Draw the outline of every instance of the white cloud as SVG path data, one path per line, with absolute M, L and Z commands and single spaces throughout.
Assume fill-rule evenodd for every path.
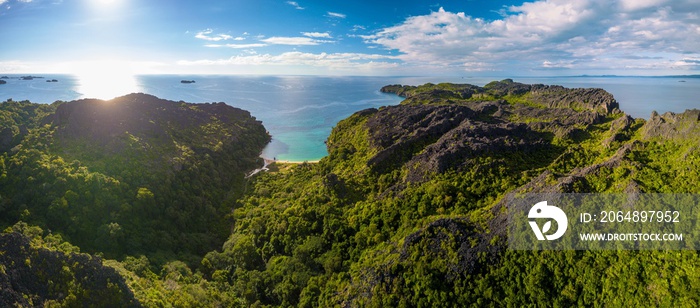
M 410 17 L 400 24 L 382 29 L 371 35 L 361 36 L 370 45 L 398 51 L 401 59 L 411 66 L 429 65 L 447 68 L 459 67 L 466 70 L 489 70 L 493 68 L 502 70 L 573 69 L 606 69 L 638 67 L 671 68 L 680 67 L 682 56 L 700 51 L 700 2 L 693 0 L 680 0 L 671 2 L 664 0 L 541 0 L 507 8 L 503 18 L 490 21 L 440 9 L 427 15 Z M 642 54 L 648 57 L 628 57 Z
M 13 61 L 0 61 L 0 72 L 8 73 L 23 74 L 42 72 L 45 74 L 94 74 L 105 75 L 129 73 L 130 74 L 153 74 L 160 73 L 162 68 L 167 66 L 168 64 L 162 62 L 152 61 L 138 61 L 111 59 L 109 61 L 101 60 L 89 60 L 86 59 L 78 61 L 68 61 L 64 62 L 56 61 L 45 62 Z
M 228 59 L 187 61 L 179 61 L 178 64 L 184 66 L 242 66 L 246 65 L 261 66 L 265 65 L 278 66 L 297 66 L 322 67 L 334 70 L 346 70 L 357 71 L 395 68 L 399 66 L 395 57 L 391 56 L 373 54 L 351 53 L 318 53 L 287 52 L 279 55 L 272 55 L 268 54 L 260 55 L 256 54 L 241 56 L 235 56 Z
M 557 69 L 572 68 L 575 66 L 574 65 L 573 61 L 556 61 L 554 62 L 546 60 L 542 63 L 542 67 L 548 69 Z
M 302 35 L 309 37 L 316 38 L 332 38 L 330 34 L 331 33 L 325 32 L 326 33 L 314 32 L 302 32 Z
M 7 2 L 9 0 L 0 0 L 0 5 L 1 5 Z
M 620 0 L 620 4 L 623 10 L 630 11 L 648 8 L 658 6 L 668 1 L 666 0 Z
M 208 44 L 204 45 L 205 47 L 214 48 L 221 48 L 223 47 L 237 49 L 256 48 L 263 47 L 267 46 L 267 44 L 257 43 L 253 43 L 251 44 Z
M 700 69 L 700 56 L 695 56 L 697 57 L 687 57 L 674 62 L 673 65 L 675 68 L 686 69 Z
M 331 43 L 332 41 L 314 39 L 310 37 L 269 37 L 271 38 L 261 39 L 262 42 L 275 45 L 293 45 L 297 46 L 308 45 L 318 45 L 322 43 Z
M 491 64 L 482 62 L 466 62 L 462 64 L 461 63 L 461 67 L 465 70 L 463 71 L 474 72 L 495 71 L 496 69 Z
M 300 10 L 304 10 L 305 8 L 300 6 L 297 2 L 293 1 L 287 1 L 286 3 L 294 7 L 295 9 Z
M 327 12 L 328 16 L 331 17 L 339 18 L 343 19 L 347 17 L 347 15 L 345 14 L 333 12 L 328 11 L 330 12 Z
M 198 32 L 195 36 L 195 38 L 201 39 L 209 41 L 219 41 L 233 39 L 233 37 L 229 35 L 225 34 L 221 34 L 211 35 L 214 31 L 211 29 L 206 29 L 206 30 Z
M 0 61 L 0 71 L 5 73 L 26 72 L 32 70 L 30 69 L 38 68 L 37 66 L 33 66 L 32 63 L 25 62 L 21 61 Z M 45 71 L 47 70 L 43 70 L 41 71 Z

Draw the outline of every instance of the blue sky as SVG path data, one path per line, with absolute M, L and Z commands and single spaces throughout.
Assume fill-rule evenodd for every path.
M 327 75 L 396 75 L 503 76 L 603 74 L 641 75 L 700 74 L 700 0 L 578 0 L 506 1 L 467 0 L 455 1 L 313 1 L 259 0 L 255 1 L 75 0 L 0 0 L 0 73 L 81 73 L 98 70 L 104 72 L 199 74 L 304 74 Z

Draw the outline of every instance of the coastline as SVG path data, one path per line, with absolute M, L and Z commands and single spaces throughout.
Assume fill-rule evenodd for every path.
M 321 160 L 312 160 L 300 161 L 284 160 L 280 160 L 270 159 L 265 157 L 261 157 L 263 158 L 265 162 L 265 166 L 266 166 L 273 163 L 292 164 L 314 163 L 317 163 Z
M 246 179 L 251 177 L 259 173 L 264 171 L 266 172 L 270 171 L 270 170 L 269 166 L 275 164 L 295 164 L 314 163 L 318 163 L 319 161 L 320 160 L 306 161 L 298 161 L 280 160 L 276 160 L 263 157 L 260 157 L 264 159 L 264 163 L 262 167 L 253 170 L 247 174 L 245 176 Z

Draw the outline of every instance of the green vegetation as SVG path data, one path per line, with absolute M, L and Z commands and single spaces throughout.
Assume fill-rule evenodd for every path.
M 8 230 L 28 235 L 33 246 L 68 254 L 83 251 L 111 259 L 102 262 L 121 276 L 136 300 L 148 307 L 247 306 L 298 306 L 302 307 L 373 306 L 431 307 L 436 306 L 668 306 L 691 307 L 700 305 L 700 259 L 695 251 L 508 251 L 501 208 L 505 194 L 514 191 L 697 193 L 700 186 L 700 123 L 692 111 L 645 121 L 632 119 L 617 110 L 615 101 L 602 91 L 539 86 L 528 87 L 507 80 L 482 87 L 445 84 L 410 87 L 391 86 L 383 89 L 409 97 L 402 105 L 362 111 L 338 123 L 327 140 L 329 156 L 314 164 L 300 164 L 257 175 L 247 182 L 222 178 L 211 170 L 231 170 L 236 156 L 222 153 L 241 149 L 217 143 L 226 133 L 225 122 L 215 121 L 190 134 L 192 127 L 179 131 L 184 137 L 173 144 L 138 133 L 123 134 L 119 152 L 134 159 L 125 159 L 90 147 L 90 138 L 57 144 L 61 129 L 35 120 L 17 148 L 4 154 L 0 166 L 0 211 Z M 164 156 L 179 160 L 177 171 L 157 159 Z
M 173 260 L 182 260 L 189 264 L 197 264 L 203 255 L 219 246 L 228 235 L 229 215 L 234 202 L 242 195 L 245 188 L 244 173 L 258 165 L 258 154 L 269 139 L 262 125 L 245 112 L 220 104 L 196 105 L 163 101 L 144 95 L 131 95 L 108 102 L 85 101 L 48 105 L 10 102 L 0 103 L 0 109 L 19 142 L 0 156 L 0 222 L 9 226 L 21 220 L 59 234 L 86 252 L 100 254 L 108 258 L 122 259 L 128 256 L 147 255 L 157 267 Z M 18 125 L 25 129 L 14 129 Z
M 63 241 L 60 235 L 55 234 L 41 235 L 45 232 L 38 227 L 19 222 L 0 235 L 0 303 L 5 307 L 15 306 L 69 307 L 85 306 L 94 307 L 112 306 L 116 303 L 123 307 L 139 307 L 138 302 L 119 274 L 114 270 L 103 265 L 99 257 L 79 253 L 79 248 Z

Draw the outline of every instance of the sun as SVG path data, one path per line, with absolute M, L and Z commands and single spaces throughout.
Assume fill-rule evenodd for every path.
M 73 74 L 77 77 L 78 83 L 76 91 L 81 94 L 81 98 L 87 98 L 110 99 L 131 93 L 140 92 L 140 88 L 136 79 L 130 68 L 131 64 L 117 61 L 106 61 L 94 61 L 78 63 L 74 67 Z
M 100 8 L 111 8 L 115 6 L 119 5 L 119 3 L 125 1 L 123 0 L 88 0 L 90 1 L 92 6 Z
M 91 8 L 95 10 L 107 12 L 111 12 L 112 10 L 122 6 L 126 0 L 84 0 Z

